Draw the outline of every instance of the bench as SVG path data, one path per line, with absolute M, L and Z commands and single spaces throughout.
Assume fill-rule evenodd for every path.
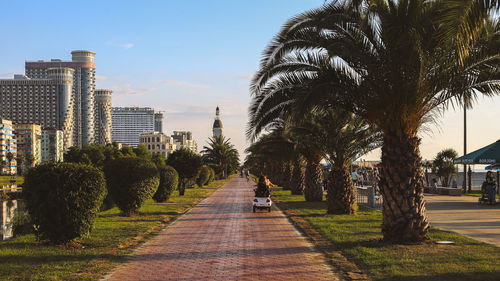
M 441 195 L 459 196 L 463 195 L 462 194 L 462 190 L 459 188 L 440 187 L 439 187 L 437 189 L 437 193 Z

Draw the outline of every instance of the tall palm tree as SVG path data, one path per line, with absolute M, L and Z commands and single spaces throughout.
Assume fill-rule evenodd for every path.
M 280 167 L 290 165 L 290 174 L 282 177 L 288 177 L 288 181 L 285 183 L 294 195 L 302 195 L 305 187 L 305 173 L 303 157 L 297 149 L 296 140 L 293 140 L 290 136 L 285 134 L 284 122 L 281 120 L 274 123 L 268 134 L 260 136 L 258 140 L 252 143 L 250 147 L 245 150 L 249 153 L 245 161 L 245 167 L 251 167 L 254 173 L 261 174 L 274 175 L 270 169 L 274 164 Z M 283 170 L 278 171 L 283 173 Z
M 12 162 L 13 161 L 15 157 L 13 153 L 12 152 L 8 152 L 6 156 L 6 157 L 8 161 L 9 171 L 8 173 L 11 174 L 11 170 Z
M 499 1 L 451 0 L 349 0 L 330 3 L 318 9 L 306 12 L 289 20 L 265 50 L 260 68 L 252 83 L 253 102 L 250 108 L 250 135 L 256 136 L 275 118 L 290 108 L 297 112 L 307 112 L 308 108 L 323 107 L 339 107 L 352 112 L 379 128 L 383 133 L 382 158 L 380 180 L 380 190 L 384 198 L 382 234 L 387 241 L 422 241 L 426 236 L 428 225 L 423 194 L 419 131 L 424 123 L 434 118 L 436 113 L 447 109 L 449 105 L 463 104 L 470 108 L 479 94 L 490 96 L 499 94 L 499 22 L 490 18 L 492 12 L 498 12 Z
M 357 208 L 356 204 L 355 191 L 349 168 L 353 161 L 360 156 L 380 146 L 381 142 L 381 134 L 357 116 L 342 110 L 329 109 L 327 110 L 318 110 L 311 113 L 307 114 L 307 118 L 303 118 L 299 126 L 292 128 L 293 132 L 302 136 L 312 145 L 316 146 L 318 151 L 321 151 L 323 158 L 331 164 L 331 169 L 328 175 L 327 188 L 327 196 L 328 206 L 327 213 L 332 214 L 355 214 Z
M 202 158 L 205 164 L 214 168 L 214 170 L 221 174 L 222 178 L 226 178 L 229 172 L 234 172 L 239 166 L 239 154 L 234 145 L 230 143 L 230 139 L 227 139 L 223 136 L 214 136 L 213 138 L 209 138 L 208 146 L 204 146 L 202 153 L 203 154 Z

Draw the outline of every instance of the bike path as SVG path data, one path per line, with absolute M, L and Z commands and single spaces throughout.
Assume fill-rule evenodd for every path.
M 275 209 L 270 213 L 263 211 L 252 213 L 253 185 L 242 178 L 234 178 L 168 227 L 157 236 L 142 246 L 130 257 L 130 261 L 121 265 L 105 280 L 340 280 L 339 276 L 332 272 L 323 255 L 313 249 L 310 243 L 297 232 L 281 211 Z

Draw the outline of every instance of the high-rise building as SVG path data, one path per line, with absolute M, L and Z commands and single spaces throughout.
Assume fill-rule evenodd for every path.
M 151 154 L 159 153 L 164 154 L 166 157 L 176 149 L 176 145 L 173 142 L 173 138 L 165 135 L 162 133 L 156 131 L 154 132 L 141 134 L 139 138 L 139 144 L 145 146 Z
M 176 149 L 186 148 L 196 153 L 198 153 L 198 148 L 197 143 L 192 137 L 192 132 L 190 131 L 174 131 L 172 137 L 176 146 Z
M 163 114 L 162 112 L 158 112 L 154 114 L 154 130 L 158 132 L 163 133 Z
M 95 91 L 95 110 L 96 114 L 95 123 L 95 143 L 100 144 L 107 144 L 112 142 L 112 106 L 111 102 L 112 92 L 111 90 L 99 89 Z
M 223 134 L 223 127 L 220 117 L 219 107 L 217 105 L 216 112 L 216 116 L 213 125 L 213 136 L 216 137 L 221 137 Z
M 64 149 L 63 142 L 63 133 L 61 130 L 49 128 L 50 129 L 43 129 L 41 137 L 41 161 L 62 162 L 63 160 Z
M 0 161 L 5 161 L 5 165 L 1 166 L 0 174 L 9 175 L 15 175 L 17 171 L 17 167 L 16 160 L 17 153 L 16 140 L 14 136 L 14 130 L 12 122 L 8 120 L 0 118 Z M 9 161 L 8 154 L 11 153 L 13 157 L 11 161 Z
M 112 107 L 112 141 L 135 147 L 139 144 L 139 138 L 140 134 L 154 131 L 154 111 L 152 108 L 130 107 Z
M 49 72 L 48 70 L 52 68 L 70 68 L 74 70 L 73 75 L 73 99 L 74 103 L 73 110 L 73 126 L 74 130 L 73 139 L 73 145 L 81 146 L 85 144 L 94 143 L 94 138 L 95 134 L 94 127 L 95 112 L 94 108 L 95 88 L 95 52 L 84 50 L 71 51 L 72 57 L 72 61 L 65 61 L 58 59 L 53 59 L 49 61 L 37 60 L 39 61 L 25 61 L 25 72 L 28 77 L 36 79 L 47 79 Z
M 32 78 L 22 75 L 15 75 L 14 79 L 0 79 L 0 116 L 10 120 L 14 123 L 33 124 L 39 124 L 43 127 L 57 128 L 63 131 L 64 135 L 64 145 L 65 149 L 72 145 L 72 139 L 74 126 L 73 113 L 74 100 L 72 94 L 74 69 L 62 67 L 45 69 L 44 78 Z
M 36 124 L 27 124 L 16 123 L 14 126 L 14 132 L 17 143 L 17 151 L 18 157 L 23 157 L 26 159 L 23 166 L 33 166 L 41 163 L 41 129 L 40 125 Z M 33 162 L 29 163 L 28 159 L 32 156 L 31 161 Z

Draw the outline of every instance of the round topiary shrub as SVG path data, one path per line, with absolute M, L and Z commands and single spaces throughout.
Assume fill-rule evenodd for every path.
M 104 175 L 100 170 L 91 166 L 73 163 L 46 163 L 30 169 L 26 172 L 23 193 L 26 206 L 32 221 L 37 226 L 38 236 L 54 243 L 64 243 L 78 237 L 82 237 L 90 232 L 106 192 Z
M 158 187 L 159 181 L 158 172 L 154 163 L 145 159 L 134 157 L 124 157 L 112 160 L 107 163 L 104 168 L 108 191 L 113 201 L 123 213 L 126 216 L 131 216 L 137 214 L 144 201 L 152 197 Z
M 215 170 L 214 172 L 213 168 L 209 167 L 210 174 L 209 177 L 208 183 L 210 183 L 214 181 L 215 179 Z
M 210 173 L 210 168 L 206 166 L 203 166 L 200 170 L 199 174 L 196 180 L 197 185 L 200 187 L 201 187 L 207 184 L 209 180 L 211 172 Z
M 152 198 L 157 202 L 165 202 L 169 199 L 171 195 L 178 185 L 178 173 L 173 167 L 169 166 L 162 166 L 158 169 L 160 178 L 159 185 L 158 189 Z

